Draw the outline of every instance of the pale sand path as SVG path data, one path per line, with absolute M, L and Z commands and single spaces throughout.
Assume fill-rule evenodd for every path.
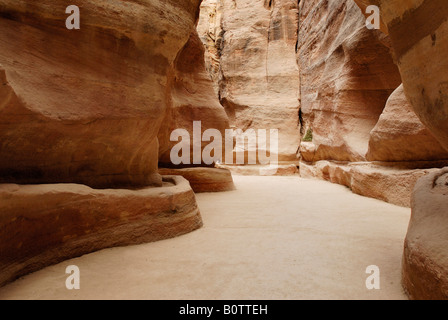
M 321 181 L 305 180 L 295 177 L 236 177 L 237 191 L 213 194 L 201 194 L 197 196 L 205 224 L 203 229 L 178 238 L 150 244 L 105 250 L 52 266 L 28 276 L 0 289 L 0 299 L 405 299 L 400 283 L 400 269 L 403 244 L 410 215 L 410 210 L 353 194 L 344 187 Z M 81 273 L 81 291 L 68 291 L 65 287 L 65 268 L 72 264 L 79 266 Z M 381 270 L 381 290 L 370 291 L 365 288 L 366 268 L 370 265 L 378 265 Z

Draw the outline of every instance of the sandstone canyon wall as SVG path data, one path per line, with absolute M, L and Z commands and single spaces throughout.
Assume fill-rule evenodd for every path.
M 364 161 L 368 149 L 370 132 L 375 126 L 390 95 L 401 83 L 399 72 L 393 61 L 387 41 L 380 31 L 369 31 L 365 26 L 365 20 L 359 9 L 353 1 L 302 1 L 300 7 L 300 21 L 298 55 L 301 77 L 301 108 L 305 125 L 305 131 L 312 130 L 315 149 L 313 160 Z
M 448 153 L 415 114 L 404 94 L 400 71 L 394 60 L 394 53 L 390 37 L 379 30 L 370 30 L 366 28 L 362 10 L 351 0 L 269 1 L 243 1 L 207 0 L 201 4 L 201 16 L 198 27 L 199 34 L 206 48 L 206 65 L 217 92 L 234 128 L 280 128 L 280 161 L 293 163 L 299 157 L 302 177 L 317 177 L 344 184 L 356 192 L 404 206 L 410 206 L 410 194 L 415 181 L 433 168 L 448 165 Z M 388 189 L 375 183 L 370 184 L 373 172 L 388 181 Z M 335 166 L 347 174 L 343 179 L 333 170 Z M 389 193 L 394 185 L 398 186 L 398 197 Z M 235 173 L 256 172 L 245 169 L 233 169 Z M 331 168 L 323 172 L 324 167 Z
M 205 74 L 202 45 L 198 39 L 195 29 L 199 13 L 200 0 L 104 1 L 81 0 L 76 3 L 81 11 L 81 29 L 68 31 L 66 24 L 68 1 L 46 0 L 37 2 L 28 0 L 0 0 L 0 180 L 1 184 L 0 251 L 1 285 L 23 274 L 64 259 L 110 246 L 131 244 L 173 237 L 199 228 L 202 223 L 193 192 L 188 182 L 182 179 L 163 177 L 158 173 L 158 162 L 167 162 L 166 151 L 173 145 L 168 136 L 171 130 L 178 127 L 190 129 L 194 120 L 203 121 L 203 129 L 212 128 L 224 131 L 229 125 L 228 118 L 213 91 L 212 81 Z M 26 187 L 18 184 L 35 184 Z M 226 185 L 231 185 L 226 175 Z
M 446 2 L 437 0 L 426 1 L 355 0 L 362 7 L 369 5 L 377 5 L 380 9 L 384 33 L 389 33 L 403 82 L 403 91 L 416 114 L 442 146 L 448 147 L 448 86 L 448 6 Z M 414 189 L 412 201 L 412 216 L 405 242 L 403 261 L 403 286 L 412 299 L 448 299 L 448 254 L 446 249 L 448 245 L 448 187 L 447 170 L 446 168 L 420 179 Z
M 207 65 L 212 77 L 215 81 L 220 100 L 230 119 L 231 127 L 245 131 L 249 129 L 279 129 L 278 160 L 282 163 L 296 163 L 298 147 L 300 143 L 299 110 L 299 74 L 295 56 L 295 48 L 297 40 L 298 14 L 298 2 L 294 0 L 262 1 L 243 0 L 205 0 L 202 5 L 202 14 L 198 28 L 201 38 L 207 48 Z M 234 150 L 238 152 L 247 152 L 251 147 L 246 146 L 246 150 Z
M 311 138 L 301 144 L 301 176 L 306 177 L 317 177 L 348 186 L 357 193 L 404 206 L 410 206 L 412 189 L 419 178 L 437 168 L 448 164 L 448 153 L 416 115 L 404 93 L 400 70 L 396 64 L 393 44 L 390 37 L 379 30 L 368 30 L 363 12 L 353 1 L 338 0 L 334 1 L 301 1 L 299 11 L 299 33 L 298 58 L 301 77 L 301 110 L 304 126 L 303 132 L 312 133 Z

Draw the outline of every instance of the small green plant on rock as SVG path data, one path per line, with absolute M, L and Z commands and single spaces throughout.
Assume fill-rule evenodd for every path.
M 313 133 L 312 129 L 308 129 L 306 135 L 303 137 L 303 141 L 306 142 L 312 142 L 313 140 Z

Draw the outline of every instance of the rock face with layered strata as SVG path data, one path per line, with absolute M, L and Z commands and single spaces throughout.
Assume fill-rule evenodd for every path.
M 365 160 L 371 131 L 375 126 L 390 95 L 401 83 L 399 72 L 392 59 L 387 38 L 378 31 L 368 30 L 365 26 L 365 20 L 359 9 L 353 1 L 341 0 L 324 1 L 300 1 L 300 21 L 298 49 L 298 58 L 301 77 L 301 108 L 305 131 L 312 129 L 315 148 L 314 161 L 322 160 L 359 161 Z
M 295 162 L 300 140 L 299 123 L 299 76 L 295 56 L 295 47 L 297 39 L 297 1 L 290 0 L 270 1 L 232 0 L 212 1 L 208 0 L 203 3 L 209 13 L 200 21 L 198 29 L 202 32 L 201 37 L 207 46 L 212 60 L 208 64 L 214 66 L 219 58 L 219 95 L 229 117 L 231 126 L 245 131 L 249 129 L 279 129 L 279 161 Z M 246 146 L 242 153 L 257 147 Z
M 0 63 L 3 70 L 3 84 L 12 95 L 2 95 L 0 138 L 0 174 L 2 182 L 31 183 L 71 182 L 86 184 L 93 187 L 136 186 L 161 185 L 161 177 L 157 174 L 158 146 L 157 135 L 169 106 L 169 74 L 177 54 L 187 41 L 193 29 L 199 1 L 158 1 L 149 3 L 137 1 L 80 1 L 76 4 L 82 8 L 81 30 L 69 30 L 65 28 L 66 4 L 60 1 L 49 0 L 37 2 L 2 0 L 0 4 Z M 164 23 L 156 23 L 162 11 L 166 14 Z
M 65 28 L 66 7 L 63 3 L 49 0 L 31 4 L 27 1 L 1 0 L 0 5 L 0 72 L 3 86 L 1 98 L 0 155 L 0 174 L 2 182 L 32 183 L 73 182 L 101 188 L 106 187 L 161 186 L 161 178 L 157 171 L 159 147 L 170 148 L 161 129 L 167 131 L 174 127 L 191 125 L 190 112 L 195 111 L 198 120 L 207 119 L 203 126 L 222 129 L 228 126 L 226 116 L 213 92 L 211 81 L 201 76 L 204 63 L 200 64 L 203 52 L 194 30 L 200 1 L 127 1 L 78 1 L 82 17 L 80 30 L 69 30 Z M 198 87 L 191 87 L 194 81 Z
M 202 129 L 213 128 L 223 131 L 228 125 L 228 118 L 213 91 L 212 83 L 205 73 L 202 46 L 197 37 L 195 27 L 199 12 L 199 0 L 129 1 L 113 0 L 103 1 L 77 0 L 81 13 L 80 30 L 67 30 L 66 25 L 66 2 L 53 0 L 35 2 L 22 0 L 0 0 L 0 184 L 0 234 L 1 242 L 0 285 L 24 274 L 60 261 L 107 247 L 154 241 L 176 236 L 200 228 L 202 222 L 193 192 L 187 181 L 180 177 L 164 178 L 158 173 L 159 150 L 165 151 L 170 148 L 169 133 L 173 128 L 191 128 L 193 120 L 203 120 Z
M 196 230 L 202 226 L 202 221 L 194 194 L 188 182 L 183 177 L 166 177 L 161 188 L 145 188 L 138 190 L 95 190 L 83 185 L 69 184 L 27 185 L 4 184 L 0 186 L 0 286 L 28 273 L 36 271 L 51 264 L 109 247 L 132 245 L 175 237 Z
M 362 7 L 368 5 L 377 5 L 380 9 L 384 32 L 390 35 L 403 82 L 404 91 L 416 114 L 443 147 L 448 148 L 448 85 L 448 56 L 448 6 L 444 0 L 400 1 L 374 0 L 354 0 Z M 423 178 L 417 183 L 413 196 L 411 221 L 405 243 L 403 263 L 403 285 L 410 297 L 416 299 L 448 299 L 448 262 L 446 249 L 448 232 L 447 227 L 447 170 L 445 169 Z
M 206 68 L 210 75 L 211 76 L 216 94 L 219 95 L 219 81 L 221 64 L 220 66 L 221 53 L 223 42 L 222 17 L 223 13 L 221 0 L 203 0 L 201 4 L 200 15 L 197 30 L 204 45 L 205 49 L 205 60 Z
M 404 90 L 408 99 L 413 107 L 416 114 L 443 146 L 448 147 L 448 97 L 447 91 L 448 75 L 448 60 L 446 54 L 448 50 L 448 7 L 445 0 L 427 0 L 406 2 L 383 0 L 355 0 L 360 6 L 371 5 L 379 6 L 384 29 L 390 36 L 396 57 L 397 63 L 403 80 Z
M 175 61 L 174 78 L 171 91 L 171 106 L 167 112 L 158 136 L 160 144 L 160 149 L 159 163 L 163 166 L 171 166 L 170 152 L 173 147 L 179 141 L 171 141 L 170 137 L 172 132 L 177 129 L 183 129 L 188 131 L 190 135 L 189 145 L 190 153 L 190 163 L 193 164 L 194 148 L 195 144 L 201 144 L 201 150 L 209 144 L 210 141 L 194 142 L 194 122 L 200 122 L 200 131 L 201 137 L 204 132 L 209 129 L 218 130 L 224 138 L 225 131 L 229 126 L 229 121 L 224 109 L 219 102 L 218 97 L 213 89 L 213 84 L 205 68 L 204 55 L 204 47 L 195 31 L 194 30 L 188 41 L 179 54 Z M 226 141 L 223 138 L 223 150 Z

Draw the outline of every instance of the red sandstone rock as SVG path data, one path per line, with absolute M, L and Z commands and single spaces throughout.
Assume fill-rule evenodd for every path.
M 191 163 L 193 163 L 193 150 L 194 146 L 193 135 L 193 125 L 194 121 L 201 121 L 201 135 L 208 129 L 215 129 L 220 131 L 222 136 L 225 137 L 225 129 L 229 128 L 229 121 L 224 109 L 219 102 L 218 98 L 213 89 L 213 84 L 205 68 L 204 55 L 204 48 L 195 30 L 189 40 L 180 53 L 175 62 L 175 70 L 174 81 L 171 92 L 172 100 L 172 106 L 166 115 L 161 129 L 158 136 L 160 144 L 160 150 L 159 163 L 171 165 L 170 152 L 173 146 L 177 144 L 177 141 L 170 141 L 170 136 L 173 131 L 177 129 L 186 129 L 190 134 L 190 139 Z M 202 149 L 211 142 L 205 142 L 202 142 Z M 223 138 L 223 149 L 225 145 L 225 141 Z
M 29 185 L 25 186 L 13 185 L 0 185 L 0 286 L 21 276 L 58 262 L 109 247 L 130 245 L 161 240 L 185 234 L 201 227 L 202 223 L 194 194 L 186 180 L 181 177 L 167 177 L 162 188 L 146 188 L 139 190 L 95 190 L 82 185 L 66 184 Z
M 412 202 L 412 215 L 405 243 L 403 262 L 403 284 L 411 299 L 448 299 L 448 253 L 447 249 L 448 245 L 448 169 L 444 169 L 433 173 L 419 180 L 414 190 Z
M 159 150 L 165 151 L 172 145 L 165 139 L 172 128 L 191 126 L 194 119 L 203 120 L 204 130 L 210 127 L 222 130 L 228 126 L 227 116 L 214 95 L 211 81 L 206 76 L 203 59 L 203 50 L 195 32 L 200 0 L 162 1 L 111 0 L 105 1 L 80 0 L 76 3 L 81 9 L 81 30 L 66 30 L 66 3 L 54 0 L 33 1 L 17 0 L 0 0 L 0 156 L 0 183 L 9 183 L 0 186 L 0 285 L 24 274 L 63 260 L 104 248 L 159 240 L 180 235 L 200 227 L 202 223 L 193 192 L 187 182 L 180 178 L 168 178 L 174 186 L 167 186 L 158 172 Z M 55 185 L 48 183 L 80 183 Z M 34 186 L 18 186 L 24 184 L 39 184 Z
M 109 1 L 97 1 L 81 0 L 76 4 L 82 8 L 81 30 L 67 30 L 65 26 L 65 3 L 53 0 L 46 0 L 31 4 L 27 1 L 1 0 L 0 5 L 0 78 L 4 85 L 0 94 L 0 114 L 2 121 L 0 128 L 0 182 L 31 183 L 76 182 L 99 188 L 108 187 L 161 186 L 161 178 L 157 171 L 160 145 L 162 161 L 166 160 L 164 152 L 172 146 L 169 140 L 170 129 L 181 127 L 191 127 L 193 120 L 203 120 L 203 129 L 212 128 L 222 130 L 228 127 L 228 120 L 213 91 L 211 82 L 206 75 L 203 60 L 203 50 L 194 30 L 198 12 L 199 1 Z
M 382 30 L 390 35 L 396 59 L 402 78 L 405 93 L 416 114 L 443 147 L 448 148 L 448 56 L 448 7 L 445 0 L 407 1 L 367 0 L 355 0 L 362 6 L 373 4 L 379 6 L 383 23 L 387 27 Z M 448 265 L 446 243 L 448 232 L 445 227 L 446 223 L 448 193 L 446 191 L 446 169 L 420 180 L 414 192 L 413 205 L 413 216 L 406 239 L 403 263 L 403 285 L 410 297 L 416 299 L 448 299 L 448 286 L 446 280 L 448 276 Z
M 299 121 L 299 75 L 295 54 L 295 47 L 297 39 L 297 1 L 281 0 L 272 2 L 245 0 L 224 0 L 219 3 L 212 0 L 206 0 L 203 5 L 210 15 L 203 15 L 198 28 L 210 54 L 208 61 L 214 79 L 219 79 L 219 95 L 229 117 L 231 126 L 244 131 L 248 129 L 279 129 L 279 161 L 288 162 L 297 162 L 296 156 L 300 142 Z M 219 78 L 216 74 L 216 62 L 219 58 Z M 256 149 L 246 145 L 245 151 Z
M 173 169 L 165 168 L 160 168 L 159 173 L 163 175 L 168 175 L 181 176 L 188 180 L 194 192 L 198 193 L 209 192 L 216 192 L 231 191 L 236 189 L 233 180 L 232 176 L 230 171 L 225 169 L 209 168 L 196 167 L 196 168 Z
M 348 0 L 300 1 L 300 22 L 298 50 L 299 69 L 301 74 L 301 107 L 305 128 L 304 133 L 309 129 L 313 129 L 313 142 L 316 146 L 315 161 L 322 160 L 363 161 L 367 152 L 370 132 L 375 126 L 391 93 L 398 87 L 401 82 L 398 70 L 393 62 L 387 42 L 381 32 L 368 30 L 365 26 L 365 18 L 353 1 Z
M 404 93 L 401 85 L 390 97 L 382 114 L 377 124 L 370 134 L 369 151 L 366 158 L 371 161 L 419 161 L 448 159 L 448 153 L 421 122 L 415 114 Z
M 0 128 L 0 181 L 22 183 L 74 182 L 86 184 L 93 187 L 136 186 L 161 185 L 161 178 L 157 173 L 158 151 L 157 137 L 165 113 L 169 107 L 170 96 L 167 87 L 174 60 L 194 29 L 195 19 L 198 13 L 199 0 L 189 1 L 99 1 L 81 0 L 76 3 L 82 9 L 81 30 L 67 30 L 65 24 L 67 3 L 53 0 L 34 2 L 22 0 L 0 0 L 0 64 L 6 72 L 6 80 L 18 99 L 3 104 L 0 113 L 2 121 Z M 162 11 L 166 20 L 159 24 Z
M 430 173 L 436 172 L 440 169 L 419 169 L 405 168 L 406 164 L 399 164 L 390 167 L 371 164 L 372 163 L 339 163 L 328 161 L 320 161 L 311 165 L 303 162 L 300 163 L 300 175 L 304 178 L 318 178 L 349 187 L 355 193 L 360 195 L 377 199 L 400 206 L 407 207 L 411 207 L 411 194 L 415 185 L 420 178 Z
M 444 147 L 448 148 L 448 98 L 446 82 L 448 82 L 448 59 L 446 53 L 448 49 L 448 7 L 445 0 L 430 0 L 414 2 L 393 1 L 385 0 L 354 0 L 362 6 L 370 4 L 376 5 L 380 8 L 382 23 L 388 28 L 383 28 L 390 36 L 402 78 L 405 93 L 417 115 Z

